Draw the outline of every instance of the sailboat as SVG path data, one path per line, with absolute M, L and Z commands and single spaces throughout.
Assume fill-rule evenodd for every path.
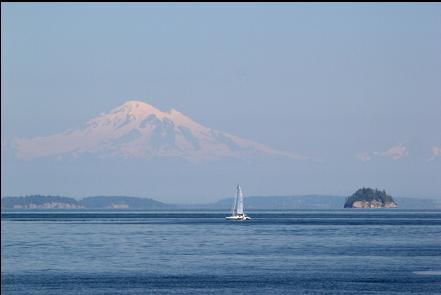
M 236 196 L 233 203 L 232 212 L 232 216 L 225 217 L 227 218 L 225 219 L 231 220 L 235 220 L 239 221 L 250 220 L 251 218 L 244 213 L 243 208 L 243 196 L 242 191 L 240 185 L 237 185 L 237 191 Z

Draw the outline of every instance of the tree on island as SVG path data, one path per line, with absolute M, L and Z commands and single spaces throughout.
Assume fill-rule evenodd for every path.
M 344 208 L 356 208 L 360 206 L 359 204 L 363 204 L 362 208 L 370 208 L 375 207 L 373 208 L 384 207 L 396 207 L 396 204 L 393 198 L 389 195 L 383 190 L 381 191 L 377 189 L 367 188 L 363 187 L 350 196 L 346 198 Z

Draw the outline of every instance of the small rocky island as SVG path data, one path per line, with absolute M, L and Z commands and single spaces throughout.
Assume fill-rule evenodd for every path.
M 381 191 L 376 189 L 366 188 L 362 188 L 357 190 L 354 194 L 346 198 L 346 201 L 343 208 L 397 208 L 397 204 L 390 195 L 387 195 L 385 191 Z

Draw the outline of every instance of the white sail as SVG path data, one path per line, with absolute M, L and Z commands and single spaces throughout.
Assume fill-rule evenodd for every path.
M 236 211 L 236 215 L 239 215 L 244 214 L 243 209 L 243 195 L 240 187 L 238 184 L 237 189 L 237 194 L 236 198 L 237 202 Z
M 233 216 L 237 215 L 237 194 L 236 197 L 234 199 L 232 209 L 232 214 Z
M 237 189 L 236 196 L 235 196 L 232 208 L 232 216 L 225 217 L 227 218 L 225 219 L 232 220 L 242 221 L 245 220 L 250 220 L 251 218 L 244 213 L 243 206 L 244 208 L 243 196 L 241 188 L 238 184 Z

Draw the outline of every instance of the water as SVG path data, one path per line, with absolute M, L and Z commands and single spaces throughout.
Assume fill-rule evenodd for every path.
M 1 294 L 248 294 L 441 294 L 441 210 L 414 211 L 392 210 L 346 210 L 267 212 L 247 212 L 253 219 L 247 222 L 225 221 L 226 212 L 204 212 L 81 211 L 75 210 L 53 211 L 3 211 L 1 229 Z

